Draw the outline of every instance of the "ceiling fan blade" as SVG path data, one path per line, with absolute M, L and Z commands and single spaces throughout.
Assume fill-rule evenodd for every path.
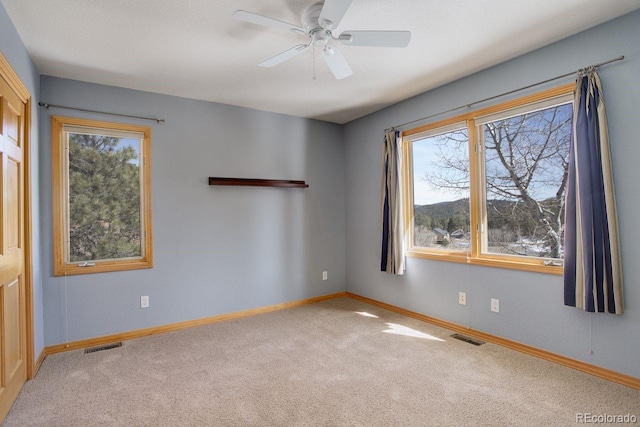
M 318 21 L 321 26 L 326 29 L 331 30 L 335 29 L 340 23 L 347 11 L 352 1 L 353 0 L 325 0 L 324 5 L 321 11 Z
M 293 47 L 260 63 L 258 65 L 262 67 L 272 67 L 281 63 L 301 53 L 307 49 L 311 45 L 301 44 Z
M 344 31 L 338 38 L 344 45 L 383 47 L 407 47 L 411 38 L 411 33 L 408 31 Z
M 232 15 L 232 17 L 238 20 L 285 31 L 290 32 L 295 34 L 306 35 L 305 31 L 301 27 L 278 20 L 243 10 L 237 10 Z
M 322 57 L 331 71 L 334 75 L 336 79 L 342 79 L 347 77 L 353 74 L 353 72 L 349 65 L 339 51 L 329 46 L 326 46 L 322 53 Z

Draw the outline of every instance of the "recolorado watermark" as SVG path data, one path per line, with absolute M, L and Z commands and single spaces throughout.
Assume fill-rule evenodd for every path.
M 637 423 L 637 416 L 634 414 L 603 414 L 581 413 L 576 413 L 576 423 L 587 424 L 614 423 L 626 424 Z

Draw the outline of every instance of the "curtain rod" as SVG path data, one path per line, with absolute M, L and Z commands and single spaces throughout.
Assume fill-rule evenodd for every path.
M 581 73 L 588 70 L 597 68 L 610 63 L 619 61 L 625 59 L 624 54 L 616 58 L 600 63 L 579 69 L 575 71 L 558 76 L 539 82 L 487 98 L 441 112 L 417 119 L 398 125 L 385 129 L 385 133 L 405 126 L 411 124 L 431 118 L 448 113 L 456 111 L 463 108 L 469 108 L 474 105 L 488 101 L 511 94 L 556 80 L 570 76 L 577 73 Z
M 39 106 L 42 106 L 48 109 L 51 107 L 72 110 L 99 114 L 130 118 L 145 120 L 154 121 L 158 123 L 164 123 L 166 119 L 160 119 L 149 117 L 130 115 L 99 111 L 87 109 L 66 106 L 51 104 L 43 102 L 39 102 Z

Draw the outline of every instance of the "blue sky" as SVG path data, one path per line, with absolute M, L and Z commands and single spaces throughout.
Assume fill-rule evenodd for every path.
M 537 200 L 543 200 L 555 196 L 562 181 L 564 170 L 561 157 L 566 157 L 568 150 L 568 140 L 571 130 L 571 104 L 565 104 L 556 109 L 552 107 L 537 112 L 526 118 L 525 134 L 518 138 L 514 150 L 516 158 L 515 172 L 523 176 L 528 173 L 538 150 L 545 146 L 545 150 L 554 150 L 554 141 L 559 144 L 559 152 L 553 155 L 554 151 L 544 151 L 551 156 L 544 156 L 536 165 L 534 176 L 528 187 L 529 194 Z M 443 162 L 443 153 L 454 161 L 469 161 L 468 144 L 459 142 L 466 138 L 466 131 L 454 130 L 412 141 L 413 155 L 414 205 L 425 205 L 448 201 L 453 201 L 469 197 L 468 189 L 466 194 L 452 189 L 440 189 L 425 180 L 426 173 L 431 173 L 442 180 L 460 182 L 463 178 L 462 171 L 455 168 L 447 169 L 445 163 L 439 164 L 435 162 Z M 511 192 L 512 183 L 496 181 L 510 174 L 494 154 L 487 153 L 485 168 L 488 177 L 493 177 L 497 185 L 505 185 Z M 549 122 L 557 125 L 563 123 L 562 127 L 554 132 L 550 145 L 546 146 L 546 137 L 544 132 L 549 126 Z M 504 195 L 488 194 L 489 198 L 503 197 Z M 565 142 L 567 147 L 561 147 Z
M 136 153 L 136 158 L 130 161 L 134 164 L 139 165 L 140 147 L 140 140 L 135 138 L 120 138 L 117 146 L 116 151 L 128 147 L 130 147 L 134 149 Z
M 459 193 L 448 190 L 441 190 L 434 188 L 430 183 L 425 180 L 426 171 L 433 170 L 434 166 L 433 161 L 439 157 L 439 148 L 436 143 L 439 138 L 438 136 L 433 136 L 413 142 L 413 172 L 414 194 L 414 205 L 425 205 L 448 201 L 453 201 L 465 197 Z M 465 156 L 469 158 L 465 151 Z

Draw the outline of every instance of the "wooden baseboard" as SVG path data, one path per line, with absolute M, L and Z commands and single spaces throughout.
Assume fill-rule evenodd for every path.
M 640 379 L 573 359 L 531 346 L 439 319 L 405 309 L 349 292 L 341 292 L 332 294 L 278 304 L 209 317 L 120 333 L 45 347 L 35 363 L 34 372 L 34 377 L 46 356 L 51 354 L 101 345 L 198 326 L 256 315 L 315 303 L 336 298 L 347 297 L 357 300 L 456 332 L 475 338 L 543 359 L 614 382 L 640 390 Z
M 315 303 L 326 300 L 347 296 L 346 291 L 337 293 L 288 302 L 225 314 L 170 324 L 103 336 L 45 347 L 42 358 L 44 361 L 44 356 L 62 352 L 85 348 L 157 334 L 198 326 L 256 315 Z
M 394 312 L 419 320 L 475 338 L 543 359 L 617 383 L 640 390 L 640 379 L 573 359 L 497 336 L 439 319 L 401 308 L 382 302 L 352 293 L 347 292 L 348 297 Z
M 46 349 L 43 349 L 40 354 L 38 358 L 34 362 L 32 374 L 28 379 L 34 379 L 37 374 L 41 366 L 45 359 L 46 355 Z

